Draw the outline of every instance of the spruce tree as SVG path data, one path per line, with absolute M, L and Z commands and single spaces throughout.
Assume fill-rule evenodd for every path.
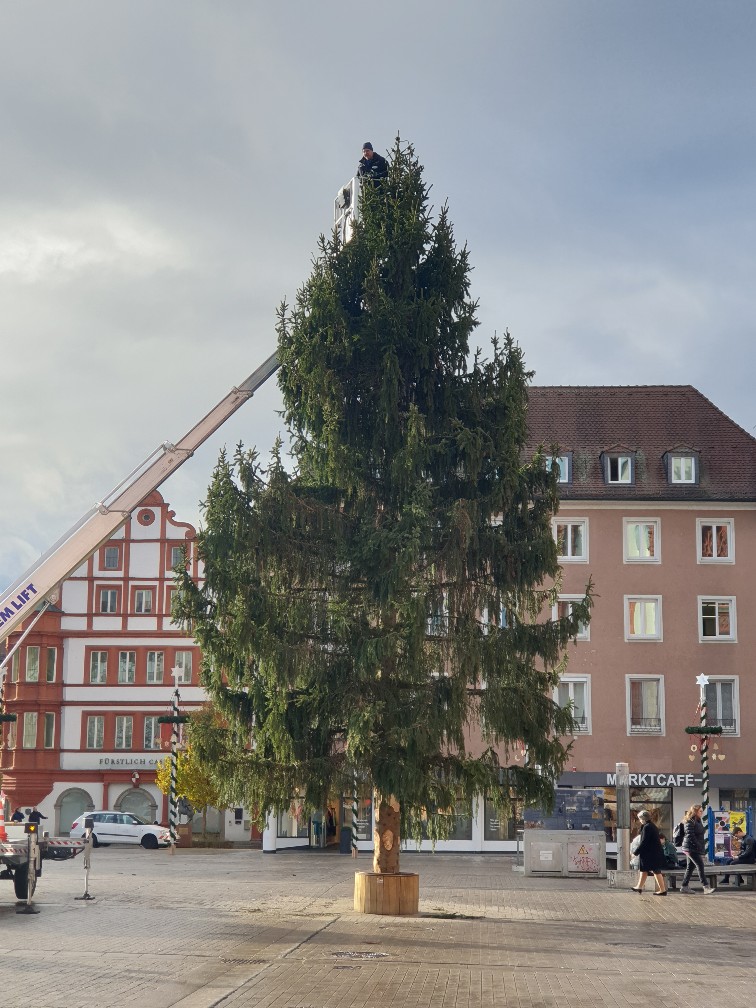
M 374 789 L 377 804 L 376 871 L 398 871 L 399 836 L 443 836 L 454 804 L 486 793 L 506 814 L 511 797 L 550 805 L 554 781 L 565 764 L 573 717 L 551 700 L 569 643 L 589 616 L 590 596 L 558 621 L 547 618 L 560 571 L 550 522 L 558 507 L 556 480 L 543 454 L 525 459 L 528 381 L 521 351 L 508 335 L 494 343 L 488 358 L 469 352 L 477 305 L 471 300 L 468 249 L 457 247 L 446 205 L 434 216 L 423 171 L 413 148 L 397 139 L 390 156 L 388 179 L 363 191 L 361 219 L 348 243 L 321 237 L 311 273 L 292 305 L 280 306 L 277 329 L 290 457 L 276 444 L 269 465 L 240 446 L 232 456 L 222 455 L 210 485 L 198 547 L 206 571 L 201 587 L 183 576 L 176 612 L 190 625 L 204 653 L 203 681 L 226 727 L 195 733 L 194 743 L 213 766 L 226 801 L 264 812 L 298 801 L 306 811 L 358 788 Z

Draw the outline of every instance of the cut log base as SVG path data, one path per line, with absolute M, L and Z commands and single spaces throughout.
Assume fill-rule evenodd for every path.
M 418 913 L 419 903 L 419 874 L 401 872 L 392 874 L 368 872 L 355 872 L 354 910 L 359 913 L 395 916 L 410 916 Z

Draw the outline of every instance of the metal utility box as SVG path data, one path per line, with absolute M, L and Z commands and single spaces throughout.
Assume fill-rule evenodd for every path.
M 576 831 L 524 830 L 524 871 L 526 876 L 545 877 L 583 877 L 606 878 L 606 838 L 604 832 Z

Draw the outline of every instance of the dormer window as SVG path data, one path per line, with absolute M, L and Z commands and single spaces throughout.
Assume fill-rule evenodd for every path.
M 695 455 L 691 454 L 682 454 L 670 453 L 668 456 L 668 472 L 669 482 L 673 484 L 696 484 L 698 481 L 698 461 Z
M 560 484 L 566 484 L 572 482 L 572 458 L 571 453 L 555 456 L 546 459 L 546 467 L 548 471 L 555 470 L 557 475 L 557 482 Z
M 602 458 L 606 483 L 612 485 L 627 485 L 634 483 L 634 458 L 632 454 L 626 453 L 605 453 Z

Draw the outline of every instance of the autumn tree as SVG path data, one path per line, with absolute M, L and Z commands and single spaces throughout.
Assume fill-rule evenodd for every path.
M 413 148 L 397 139 L 390 158 L 388 180 L 363 192 L 361 218 L 350 241 L 322 237 L 312 270 L 292 306 L 283 303 L 278 316 L 280 376 L 291 455 L 276 444 L 269 465 L 244 448 L 221 457 L 209 488 L 198 545 L 206 575 L 201 587 L 184 575 L 176 608 L 204 649 L 203 681 L 226 725 L 197 740 L 227 802 L 261 810 L 287 807 L 296 795 L 310 808 L 324 807 L 328 797 L 351 793 L 355 780 L 375 790 L 377 804 L 376 871 L 398 871 L 399 836 L 417 835 L 422 821 L 430 835 L 442 835 L 454 804 L 487 793 L 505 814 L 512 795 L 548 806 L 566 758 L 572 715 L 551 700 L 568 644 L 589 617 L 589 597 L 562 619 L 548 619 L 559 567 L 550 522 L 558 507 L 556 480 L 543 456 L 524 458 L 529 376 L 520 349 L 507 334 L 486 357 L 469 349 L 478 307 L 471 298 L 469 251 L 456 245 L 447 206 L 434 215 L 423 171 Z M 530 756 L 525 766 L 514 758 L 525 746 Z

